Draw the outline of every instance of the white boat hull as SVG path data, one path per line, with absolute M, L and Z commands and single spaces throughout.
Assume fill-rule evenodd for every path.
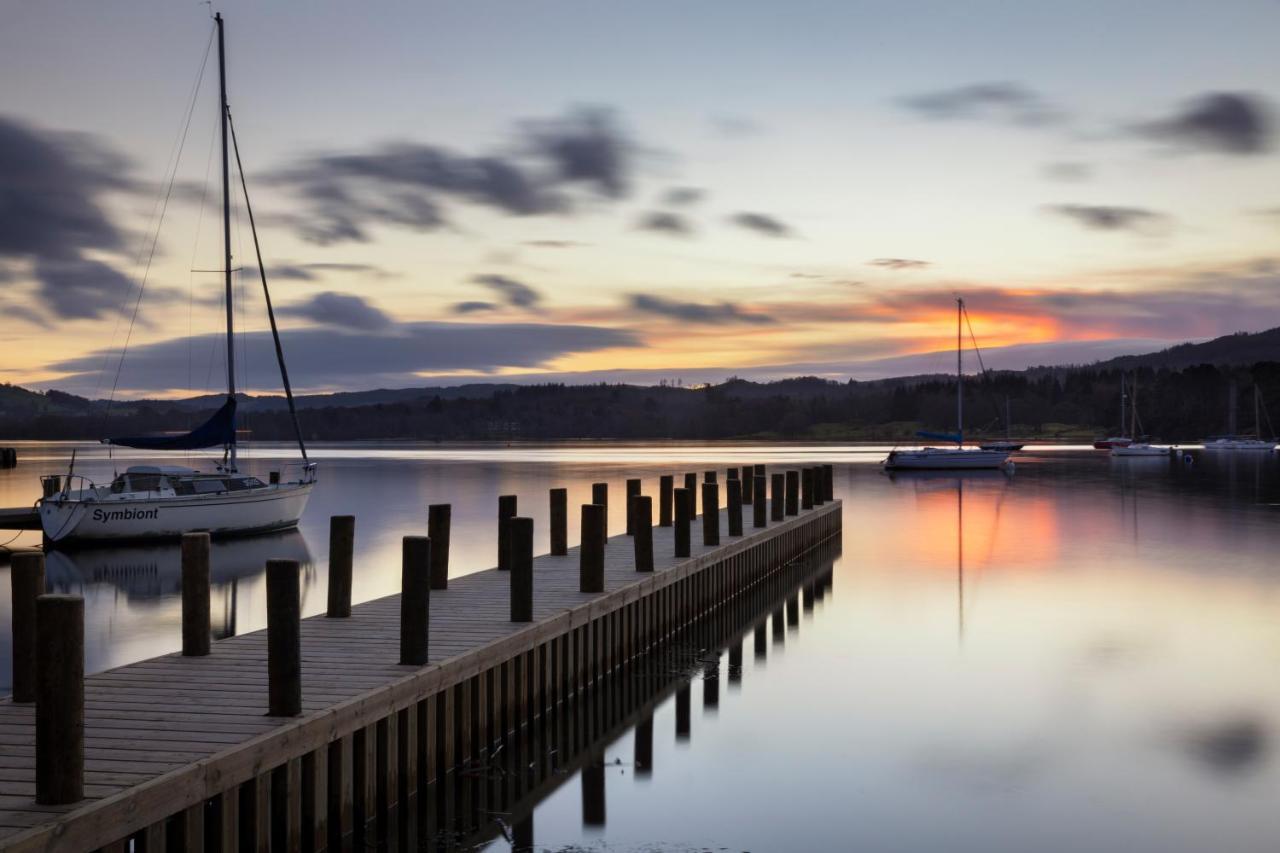
M 1172 452 L 1172 448 L 1142 444 L 1132 444 L 1122 447 L 1113 447 L 1110 452 L 1110 456 L 1123 458 L 1134 457 L 1168 457 Z
M 1247 451 L 1273 451 L 1276 447 L 1277 443 L 1260 440 L 1253 440 L 1242 439 L 1234 440 L 1207 441 L 1204 445 L 1204 450 Z
M 892 470 L 975 470 L 1003 468 L 1008 463 L 1009 452 L 974 449 L 953 449 L 925 448 L 921 450 L 892 451 L 884 463 L 884 468 Z
M 314 482 L 284 484 L 243 492 L 201 496 L 159 497 L 119 500 L 81 500 L 56 496 L 40 501 L 39 512 L 45 535 L 51 542 L 178 538 L 186 532 L 206 531 L 215 536 L 244 535 L 294 527 L 304 511 Z

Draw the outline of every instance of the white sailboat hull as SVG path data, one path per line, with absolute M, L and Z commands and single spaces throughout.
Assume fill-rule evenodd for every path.
M 1111 457 L 1168 457 L 1171 453 L 1173 448 L 1137 443 L 1124 446 L 1113 447 L 1110 451 Z
M 1218 439 L 1204 442 L 1204 450 L 1253 451 L 1273 451 L 1277 446 L 1276 442 L 1251 439 Z
M 187 532 L 207 532 L 215 536 L 244 535 L 294 527 L 304 511 L 314 482 L 275 485 L 243 492 L 175 497 L 160 496 L 119 500 L 82 499 L 59 495 L 40 501 L 39 512 L 46 538 L 54 542 L 176 538 Z
M 892 451 L 884 463 L 884 468 L 892 470 L 969 470 L 996 469 L 1004 467 L 1008 462 L 1009 452 L 960 448 L 949 449 L 941 448 L 925 448 L 920 450 Z

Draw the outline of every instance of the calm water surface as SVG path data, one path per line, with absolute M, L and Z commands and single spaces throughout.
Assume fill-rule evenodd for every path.
M 262 564 L 270 556 L 291 556 L 306 562 L 304 609 L 315 614 L 324 607 L 328 515 L 357 515 L 356 599 L 370 599 L 397 590 L 400 535 L 424 532 L 427 503 L 453 503 L 453 572 L 458 575 L 494 564 L 496 495 L 517 493 L 546 551 L 547 488 L 567 485 L 571 504 L 587 501 L 592 481 L 642 476 L 651 492 L 659 474 L 747 463 L 836 463 L 836 495 L 844 499 L 843 553 L 834 564 L 831 591 L 762 659 L 746 654 L 739 682 L 719 685 L 717 701 L 704 701 L 705 680 L 693 675 L 690 737 L 676 739 L 675 700 L 667 699 L 655 712 L 652 774 L 635 776 L 632 731 L 602 745 L 608 813 L 604 826 L 584 826 L 582 782 L 573 774 L 537 805 L 533 821 L 538 849 L 917 850 L 1273 851 L 1280 848 L 1280 677 L 1280 466 L 1271 454 L 1215 458 L 1199 452 L 1193 465 L 1159 459 L 1112 460 L 1101 453 L 1055 449 L 1022 456 L 1013 476 L 886 476 L 877 467 L 882 452 L 825 447 L 590 444 L 541 447 L 351 446 L 317 449 L 322 481 L 298 533 L 214 546 L 214 631 L 234 634 L 264 626 Z M 49 585 L 86 596 L 88 667 L 95 671 L 179 648 L 178 549 L 134 547 L 50 555 Z M 20 467 L 0 473 L 0 506 L 34 501 L 40 471 L 64 470 L 73 445 L 19 445 Z M 76 470 L 102 480 L 142 456 L 106 458 L 101 448 L 81 446 Z M 9 684 L 9 566 L 0 563 L 0 693 Z M 243 467 L 262 475 L 288 452 L 260 447 Z M 610 527 L 624 524 L 619 501 Z

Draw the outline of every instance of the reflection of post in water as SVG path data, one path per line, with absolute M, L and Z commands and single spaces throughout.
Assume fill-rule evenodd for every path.
M 606 823 L 605 779 L 604 755 L 595 753 L 581 771 L 582 797 L 582 823 L 588 827 L 604 827 Z
M 718 708 L 719 702 L 719 651 L 713 651 L 710 658 L 705 662 L 703 674 L 703 701 L 704 711 L 713 712 Z
M 767 624 L 763 619 L 755 626 L 754 633 L 754 656 L 756 660 L 764 660 L 767 656 Z
M 959 612 L 958 617 L 958 641 L 963 644 L 964 636 L 964 578 L 963 555 L 963 478 L 957 478 L 957 569 L 958 599 Z
M 653 757 L 653 718 L 651 714 L 636 724 L 634 739 L 634 771 L 637 777 L 648 777 L 652 775 Z
M 689 741 L 691 734 L 691 691 L 690 684 L 686 681 L 678 689 L 676 693 L 676 741 Z
M 785 610 L 780 606 L 774 610 L 771 616 L 773 642 L 776 646 L 783 644 L 785 640 L 785 627 L 783 615 Z
M 743 640 L 740 636 L 730 645 L 729 654 L 729 663 L 728 680 L 731 685 L 740 683 L 742 676 L 743 644 Z

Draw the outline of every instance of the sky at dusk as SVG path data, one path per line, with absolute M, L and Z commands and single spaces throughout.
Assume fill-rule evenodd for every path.
M 760 3 L 219 3 L 227 22 L 229 97 L 294 383 L 307 391 L 502 381 L 705 381 L 812 374 L 842 379 L 950 369 L 955 333 L 953 294 L 964 295 L 989 367 L 1078 362 L 1280 324 L 1279 1 L 1206 3 Z M 184 395 L 222 388 L 220 242 L 216 67 L 209 7 L 193 3 L 13 3 L 0 33 L 0 311 L 5 316 L 0 381 L 86 393 Z M 237 193 L 233 236 L 243 389 L 273 392 L 277 381 L 244 206 Z

